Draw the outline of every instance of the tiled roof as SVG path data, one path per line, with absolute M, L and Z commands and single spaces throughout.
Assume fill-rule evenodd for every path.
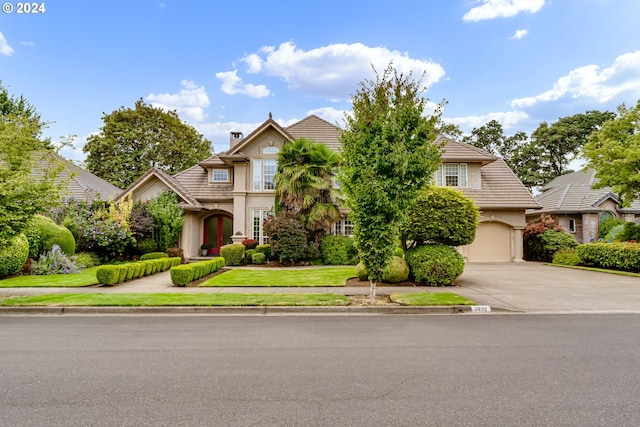
M 617 204 L 620 202 L 617 196 L 610 187 L 595 189 L 591 186 L 598 182 L 595 171 L 591 169 L 585 169 L 580 171 L 559 176 L 543 187 L 544 192 L 535 198 L 543 208 L 527 211 L 528 214 L 533 213 L 578 213 L 597 212 L 601 211 L 600 205 L 609 198 Z M 640 201 L 634 199 L 629 207 L 618 209 L 623 212 L 640 213 Z
M 542 192 L 552 188 L 562 186 L 569 184 L 585 185 L 590 186 L 597 182 L 597 178 L 595 178 L 595 170 L 591 169 L 584 169 L 577 172 L 567 174 L 559 176 L 554 179 L 541 188 Z
M 154 178 L 154 177 L 164 183 L 190 206 L 196 208 L 201 208 L 203 207 L 195 197 L 190 192 L 188 188 L 184 186 L 182 182 L 161 170 L 152 167 L 140 177 L 118 196 L 118 199 L 123 198 L 148 181 Z M 194 168 L 199 168 L 198 166 L 194 166 Z
M 340 134 L 340 129 L 336 126 L 321 118 L 315 115 L 311 115 L 286 128 L 286 131 L 295 139 L 304 137 L 314 141 L 324 143 L 329 148 L 337 152 L 341 151 Z
M 61 163 L 63 168 L 56 180 L 57 183 L 66 182 L 68 186 L 62 196 L 66 198 L 73 198 L 77 200 L 88 200 L 96 198 L 107 201 L 115 198 L 122 190 L 105 180 L 77 166 L 70 161 L 52 152 L 40 152 L 36 154 L 36 165 L 32 173 L 37 176 L 42 174 L 44 170 L 56 166 Z
M 529 191 L 511 170 L 502 159 L 496 158 L 494 161 L 481 167 L 481 189 L 463 188 L 460 189 L 466 196 L 472 198 L 480 209 L 520 209 L 535 208 L 539 206 Z M 446 151 L 443 158 L 450 160 Z
M 213 186 L 209 184 L 207 171 L 197 165 L 175 175 L 174 179 L 180 183 L 193 197 L 200 201 L 208 201 L 215 200 L 217 201 L 233 199 L 233 184 L 220 184 L 218 183 Z
M 475 163 L 479 162 L 484 165 L 494 161 L 499 158 L 481 149 L 468 144 L 463 143 L 444 137 L 440 136 L 436 139 L 435 144 L 443 146 L 444 156 L 448 162 L 466 162 Z

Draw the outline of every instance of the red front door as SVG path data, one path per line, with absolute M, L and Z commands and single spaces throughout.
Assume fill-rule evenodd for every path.
M 216 215 L 209 217 L 205 220 L 203 241 L 205 245 L 209 245 L 209 254 L 219 255 L 220 247 L 231 242 L 232 230 L 232 217 L 228 215 Z

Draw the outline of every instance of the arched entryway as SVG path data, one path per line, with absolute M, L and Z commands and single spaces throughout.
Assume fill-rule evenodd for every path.
M 231 242 L 233 221 L 231 216 L 227 214 L 218 214 L 207 217 L 204 221 L 204 227 L 203 244 L 208 246 L 209 250 L 209 254 L 218 255 L 220 254 L 220 247 Z

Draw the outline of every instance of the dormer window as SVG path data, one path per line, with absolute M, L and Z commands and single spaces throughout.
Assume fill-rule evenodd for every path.
M 445 163 L 440 165 L 436 173 L 436 183 L 438 186 L 461 187 L 468 187 L 467 170 L 467 163 Z
M 211 172 L 211 181 L 214 182 L 230 182 L 229 175 L 229 169 L 224 168 L 226 169 L 213 169 Z

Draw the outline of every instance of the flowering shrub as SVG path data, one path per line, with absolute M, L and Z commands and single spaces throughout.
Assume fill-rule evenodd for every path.
M 40 256 L 39 260 L 32 266 L 33 272 L 38 275 L 65 274 L 71 274 L 80 273 L 73 261 L 69 259 L 65 253 L 61 250 L 60 246 L 54 244 L 51 250 Z

